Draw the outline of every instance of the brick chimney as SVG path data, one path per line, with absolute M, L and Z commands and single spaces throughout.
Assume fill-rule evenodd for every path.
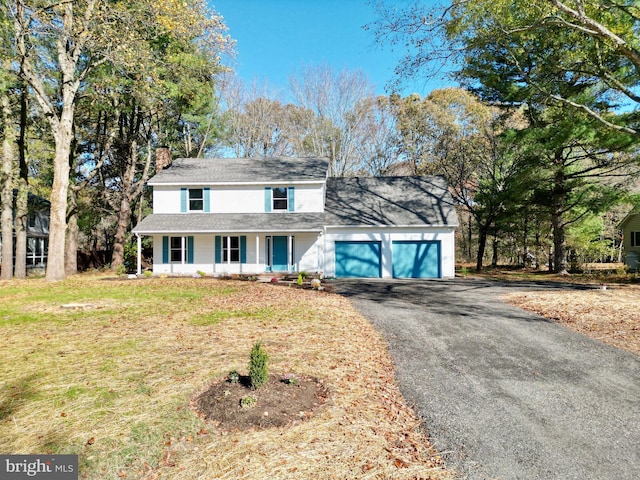
M 170 148 L 165 146 L 160 147 L 156 148 L 156 174 L 171 164 L 172 160 L 172 157 Z

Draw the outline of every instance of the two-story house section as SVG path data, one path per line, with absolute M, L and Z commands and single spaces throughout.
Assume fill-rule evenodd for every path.
M 451 197 L 441 178 L 429 177 L 327 178 L 328 160 L 321 158 L 192 158 L 177 159 L 158 172 L 149 182 L 153 189 L 153 212 L 134 228 L 140 250 L 141 236 L 153 236 L 153 274 L 193 274 L 199 271 L 209 274 L 262 274 L 268 272 L 307 272 L 332 277 L 446 277 L 454 276 L 454 238 L 457 219 Z

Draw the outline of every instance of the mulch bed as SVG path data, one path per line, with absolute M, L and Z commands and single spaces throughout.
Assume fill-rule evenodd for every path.
M 281 380 L 280 376 L 272 374 L 266 384 L 255 390 L 249 388 L 249 378 L 240 376 L 240 382 L 232 383 L 225 381 L 211 385 L 208 389 L 196 396 L 191 404 L 197 413 L 223 430 L 242 430 L 281 427 L 309 419 L 315 410 L 325 403 L 328 396 L 328 391 L 321 381 L 312 378 L 296 377 L 299 381 L 295 384 L 289 384 Z M 256 401 L 255 406 L 249 408 L 241 406 L 242 399 L 249 396 L 255 397 Z

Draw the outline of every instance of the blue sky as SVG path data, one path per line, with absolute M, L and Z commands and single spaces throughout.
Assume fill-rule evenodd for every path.
M 210 5 L 223 16 L 232 38 L 236 40 L 237 55 L 234 68 L 241 79 L 248 84 L 254 81 L 265 82 L 274 88 L 286 88 L 289 76 L 307 66 L 330 65 L 336 72 L 344 69 L 365 71 L 378 94 L 383 94 L 388 81 L 393 80 L 393 70 L 402 54 L 376 46 L 372 32 L 366 31 L 361 27 L 375 19 L 375 12 L 366 0 L 210 0 Z M 433 89 L 445 86 L 444 82 L 429 82 L 419 81 L 404 88 L 402 94 L 416 92 L 424 96 Z

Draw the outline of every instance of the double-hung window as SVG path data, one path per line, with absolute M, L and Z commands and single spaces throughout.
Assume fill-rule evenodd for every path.
M 191 188 L 188 192 L 189 207 L 189 211 L 204 211 L 204 190 L 201 188 Z
M 162 241 L 162 263 L 166 264 L 170 263 L 183 264 L 192 264 L 194 261 L 194 236 L 163 236 Z
M 273 210 L 288 210 L 288 187 L 273 187 Z
M 180 193 L 180 213 L 195 212 L 199 212 L 210 213 L 210 188 L 207 187 L 203 188 L 190 188 L 182 187 Z
M 215 236 L 215 263 L 246 263 L 246 236 Z
M 186 263 L 186 246 L 185 237 L 170 237 L 170 263 Z
M 222 246 L 223 262 L 227 262 L 236 263 L 240 261 L 240 237 L 236 236 L 223 236 L 222 239 Z
M 290 186 L 288 187 L 265 187 L 265 212 L 280 211 L 278 212 L 287 211 L 291 212 L 295 211 L 295 186 Z
M 631 247 L 640 247 L 640 232 L 630 232 Z

